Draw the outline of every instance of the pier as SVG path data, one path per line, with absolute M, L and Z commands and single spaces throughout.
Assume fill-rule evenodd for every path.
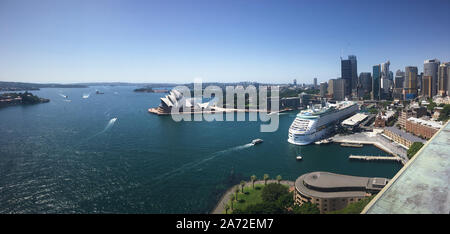
M 382 160 L 395 161 L 402 162 L 403 164 L 403 160 L 399 157 L 395 156 L 371 156 L 355 155 L 351 155 L 350 154 L 349 159 L 368 160 Z

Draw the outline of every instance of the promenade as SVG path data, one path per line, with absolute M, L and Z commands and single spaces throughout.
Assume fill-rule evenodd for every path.
M 234 194 L 234 188 L 237 186 L 241 187 L 240 186 L 239 184 L 231 187 L 226 191 L 219 201 L 216 206 L 212 211 L 211 214 L 224 214 L 224 205 L 227 204 L 230 200 L 231 196 L 235 195 Z M 280 180 L 280 184 L 289 185 L 287 186 L 293 187 L 295 182 L 293 181 L 282 180 L 281 182 Z M 256 182 L 255 180 L 255 185 L 258 184 L 264 184 L 264 180 L 257 180 Z M 245 187 L 252 186 L 252 182 L 250 181 L 246 181 Z M 267 184 L 272 183 L 278 183 L 278 181 L 276 180 L 269 180 L 268 179 Z
M 407 154 L 407 150 L 403 147 L 398 144 L 387 139 L 379 134 L 371 132 L 363 132 L 361 133 L 356 133 L 349 135 L 336 135 L 332 137 L 334 142 L 343 143 L 371 144 L 375 146 L 388 153 L 401 158 L 402 163 L 404 164 L 408 161 Z

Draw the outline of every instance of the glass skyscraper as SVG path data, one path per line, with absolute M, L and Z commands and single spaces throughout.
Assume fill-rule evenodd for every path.
M 381 69 L 381 65 L 375 65 L 373 66 L 372 81 L 372 99 L 375 100 L 379 100 L 380 98 L 380 83 Z

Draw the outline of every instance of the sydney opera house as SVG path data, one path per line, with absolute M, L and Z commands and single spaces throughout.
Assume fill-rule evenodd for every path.
M 203 110 L 211 105 L 212 102 L 206 102 L 204 103 L 196 101 L 195 102 L 195 98 L 185 98 L 182 93 L 175 89 L 172 89 L 169 94 L 164 97 L 160 98 L 161 102 L 159 106 L 155 108 L 148 109 L 149 112 L 160 115 L 166 115 L 171 114 L 172 108 L 178 108 L 179 112 L 189 113 L 193 113 L 197 110 Z

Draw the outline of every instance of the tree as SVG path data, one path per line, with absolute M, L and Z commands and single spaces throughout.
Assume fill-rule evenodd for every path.
M 261 195 L 263 201 L 266 202 L 274 202 L 278 200 L 282 195 L 287 194 L 289 193 L 287 187 L 280 184 L 272 183 L 263 188 Z
M 238 201 L 238 194 L 240 190 L 238 185 L 237 187 L 236 185 L 235 190 L 236 201 Z
M 446 122 L 450 117 L 450 104 L 445 104 L 443 107 L 443 108 L 439 116 L 438 121 L 441 121 Z
M 240 184 L 242 192 L 241 190 L 241 192 L 244 193 L 244 189 L 246 182 L 245 181 L 241 181 Z
M 303 204 L 299 206 L 300 205 L 295 205 L 293 209 L 293 213 L 296 214 L 320 214 L 320 211 L 317 205 L 312 203 L 308 202 L 307 203 L 303 203 Z
M 414 142 L 409 148 L 407 151 L 407 155 L 410 160 L 420 149 L 421 149 L 424 144 L 420 142 Z
M 278 182 L 279 184 L 282 179 L 282 176 L 280 175 L 279 174 L 276 178 L 276 179 Z
M 231 208 L 233 211 L 234 212 L 233 204 L 235 200 L 236 200 L 234 196 L 231 196 Z
M 264 174 L 263 178 L 265 183 L 266 186 L 267 184 L 267 180 L 269 179 L 269 175 L 268 174 Z
M 224 203 L 224 209 L 226 213 L 227 215 L 228 213 L 228 209 L 229 211 L 230 207 L 228 204 Z
M 254 184 L 257 178 L 256 175 L 252 175 L 251 178 L 252 186 L 254 190 Z

